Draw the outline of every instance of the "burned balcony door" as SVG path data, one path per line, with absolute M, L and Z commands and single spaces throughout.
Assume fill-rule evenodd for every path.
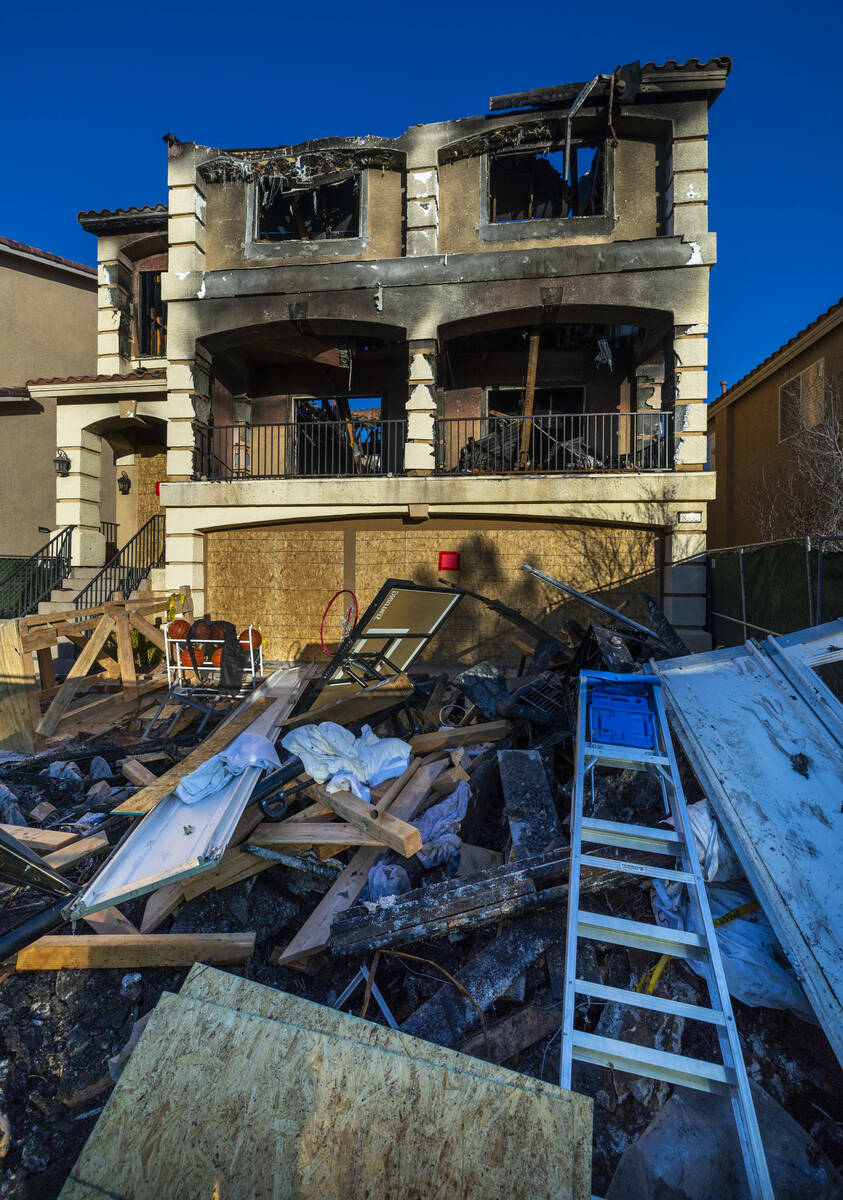
M 566 179 L 564 150 L 533 154 L 511 154 L 492 156 L 490 174 L 490 220 L 495 223 L 561 218 L 602 214 L 604 210 L 604 191 L 603 148 L 599 143 L 572 145 L 570 183 Z

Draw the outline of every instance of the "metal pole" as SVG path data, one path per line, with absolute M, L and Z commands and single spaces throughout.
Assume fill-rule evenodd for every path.
M 810 564 L 811 542 L 810 534 L 805 539 L 806 568 L 809 623 L 811 626 L 819 622 L 815 620 L 814 612 L 813 587 Z
M 559 581 L 528 564 L 523 564 L 521 569 L 558 589 L 591 606 L 618 621 L 649 637 L 660 640 L 655 632 L 596 600 L 592 597 L 582 593 L 570 586 Z
M 817 587 L 816 598 L 816 625 L 822 624 L 823 577 L 824 575 L 824 549 L 826 539 L 821 537 L 818 541 Z
M 742 613 L 743 632 L 744 640 L 748 640 L 747 623 L 747 613 L 744 570 L 744 551 L 742 547 L 739 552 L 739 563 Z

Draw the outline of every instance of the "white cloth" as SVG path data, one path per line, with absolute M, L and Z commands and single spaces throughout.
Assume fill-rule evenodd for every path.
M 703 799 L 686 807 L 694 834 L 699 862 L 706 882 L 721 882 L 744 879 L 745 875 L 740 863 L 729 843 L 720 830 L 707 800 Z M 673 826 L 673 820 L 670 818 L 663 823 Z
M 248 767 L 253 766 L 268 770 L 277 768 L 281 765 L 273 743 L 261 735 L 246 732 L 241 734 L 223 751 L 212 757 L 178 783 L 174 793 L 186 804 L 193 804 L 219 792 Z
M 467 781 L 461 781 L 453 792 L 428 810 L 413 822 L 419 830 L 423 839 L 423 845 L 417 853 L 418 859 L 426 869 L 451 859 L 459 860 L 461 843 L 457 830 L 466 813 L 471 793 Z
M 303 726 L 288 733 L 282 740 L 282 747 L 301 759 L 305 770 L 317 783 L 326 784 L 328 792 L 349 791 L 367 802 L 370 797 L 369 788 L 401 774 L 408 766 L 411 753 L 411 745 L 398 738 L 380 739 L 367 724 L 358 737 L 342 726 L 332 722 Z

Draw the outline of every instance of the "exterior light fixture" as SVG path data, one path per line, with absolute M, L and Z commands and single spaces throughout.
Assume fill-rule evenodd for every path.
M 64 450 L 59 449 L 53 461 L 57 476 L 62 477 L 68 477 L 71 465 L 69 457 Z
M 131 480 L 125 469 L 117 479 L 117 484 L 119 491 L 122 495 L 128 495 L 131 489 Z

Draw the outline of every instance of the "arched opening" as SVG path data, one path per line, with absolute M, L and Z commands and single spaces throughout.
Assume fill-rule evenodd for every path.
M 211 358 L 210 416 L 199 474 L 211 479 L 401 473 L 406 429 L 408 353 L 405 330 L 372 322 L 307 320 L 303 318 L 216 333 L 198 342 Z
M 157 484 L 166 477 L 166 421 L 158 417 L 135 415 L 130 417 L 112 416 L 91 423 L 85 430 L 101 438 L 99 507 L 100 511 L 100 529 L 105 539 L 104 562 L 129 541 L 151 517 L 163 512 L 159 499 Z
M 438 378 L 440 411 L 438 449 L 440 469 L 461 473 L 524 471 L 665 470 L 672 466 L 671 314 L 639 309 L 598 306 L 573 308 L 550 304 L 545 308 L 490 314 L 441 327 Z

